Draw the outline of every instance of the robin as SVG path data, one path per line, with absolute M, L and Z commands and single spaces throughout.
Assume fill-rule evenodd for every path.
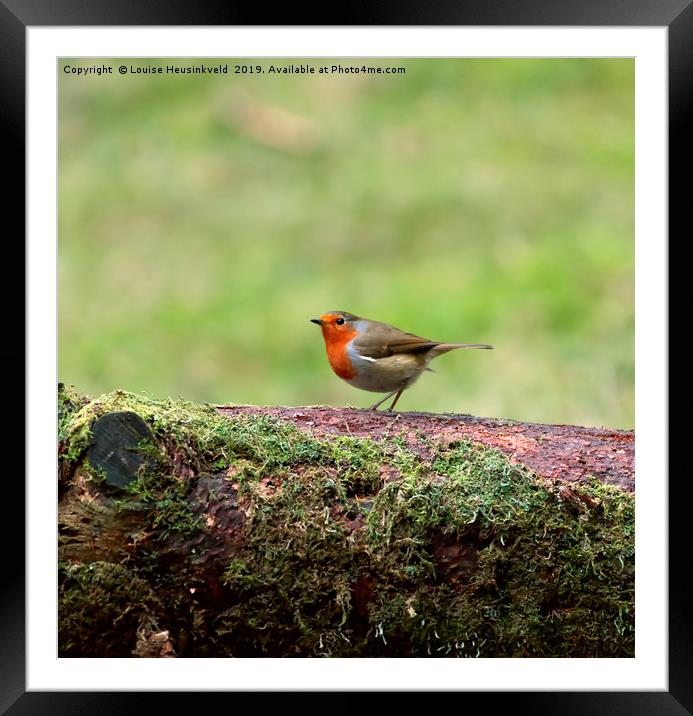
M 388 324 L 359 317 L 345 311 L 332 311 L 310 321 L 321 326 L 328 358 L 333 371 L 341 378 L 355 387 L 373 392 L 386 393 L 385 397 L 369 408 L 375 411 L 386 399 L 396 395 L 388 410 L 393 410 L 402 392 L 416 381 L 423 371 L 431 369 L 427 366 L 433 358 L 452 350 L 462 348 L 493 349 L 489 344 L 441 343 L 404 332 Z

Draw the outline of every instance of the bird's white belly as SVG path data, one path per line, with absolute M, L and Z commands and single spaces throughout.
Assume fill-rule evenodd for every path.
M 410 354 L 397 354 L 382 358 L 375 359 L 362 356 L 349 343 L 346 348 L 357 376 L 347 380 L 349 384 L 361 389 L 374 392 L 390 392 L 412 384 L 425 368 L 427 362 L 423 357 Z

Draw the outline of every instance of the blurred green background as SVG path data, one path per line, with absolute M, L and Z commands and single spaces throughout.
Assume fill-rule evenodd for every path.
M 234 74 L 234 65 L 332 65 L 335 60 L 64 60 L 59 63 L 59 377 L 91 395 L 117 388 L 216 403 L 370 405 L 379 396 L 354 389 L 331 373 L 319 329 L 308 320 L 330 310 L 347 310 L 436 340 L 492 343 L 495 351 L 457 351 L 443 356 L 400 400 L 398 409 L 465 413 L 530 421 L 633 428 L 634 417 L 634 64 L 630 59 L 472 59 L 340 60 L 341 65 L 405 67 L 404 75 Z M 119 75 L 117 66 L 196 65 L 229 64 L 228 75 Z M 77 76 L 62 69 L 105 64 L 114 68 L 113 75 Z

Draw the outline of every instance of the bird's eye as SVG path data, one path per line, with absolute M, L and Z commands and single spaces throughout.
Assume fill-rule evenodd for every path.
M 342 325 L 345 323 L 345 319 L 340 317 L 335 321 L 337 325 Z

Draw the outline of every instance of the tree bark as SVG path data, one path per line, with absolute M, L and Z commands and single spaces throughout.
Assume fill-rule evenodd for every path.
M 321 407 L 277 408 L 198 406 L 176 401 L 155 401 L 119 391 L 94 401 L 61 388 L 61 409 L 59 459 L 60 654 L 64 656 L 632 656 L 634 652 L 633 431 L 529 424 L 456 415 L 398 414 Z

